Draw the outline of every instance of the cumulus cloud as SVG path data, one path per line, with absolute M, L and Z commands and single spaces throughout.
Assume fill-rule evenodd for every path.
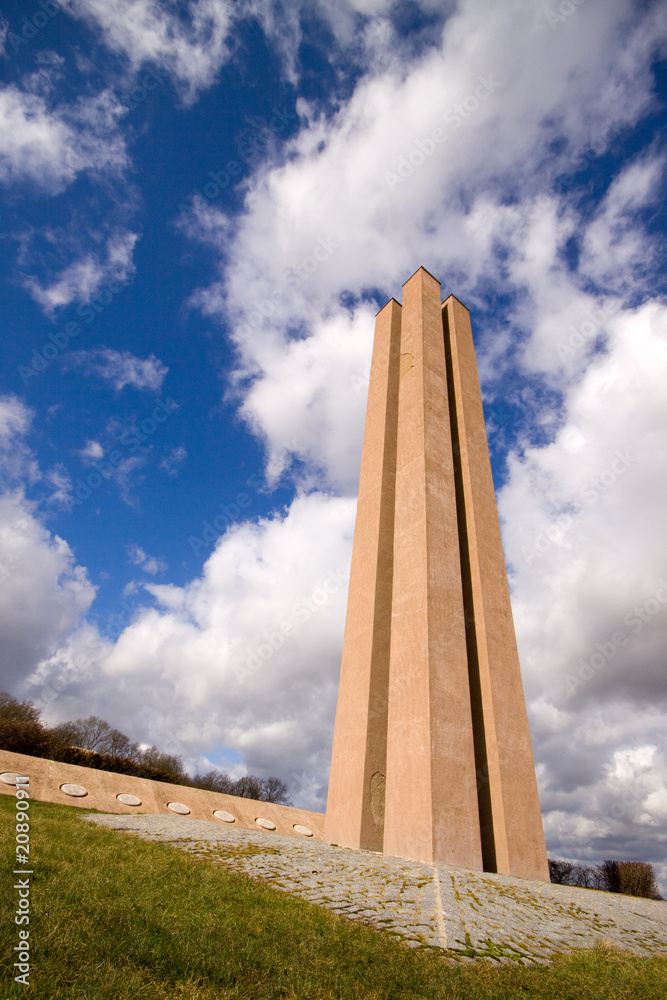
M 99 0 L 72 0 L 69 10 L 74 16 L 82 18 L 97 27 L 104 42 L 109 48 L 123 55 L 134 73 L 147 62 L 162 68 L 173 78 L 186 104 L 194 101 L 199 91 L 211 86 L 229 53 L 227 40 L 233 20 L 233 6 L 223 0 L 193 0 L 184 11 L 174 0 L 158 3 L 153 0 L 118 0 L 113 5 Z
M 33 276 L 26 278 L 24 283 L 33 297 L 42 307 L 47 315 L 53 317 L 56 309 L 65 307 L 73 303 L 87 304 L 104 289 L 109 301 L 122 285 L 131 280 L 134 275 L 133 251 L 138 238 L 137 234 L 130 232 L 120 232 L 112 235 L 106 240 L 105 257 L 97 253 L 88 253 L 67 266 L 59 275 L 46 285 L 42 284 Z
M 144 584 L 156 606 L 137 603 L 114 646 L 102 648 L 86 683 L 80 637 L 49 663 L 42 664 L 29 683 L 36 693 L 52 688 L 56 678 L 73 677 L 71 688 L 61 679 L 59 699 L 49 711 L 65 717 L 93 711 L 113 719 L 122 718 L 124 732 L 195 761 L 202 747 L 228 746 L 243 754 L 244 766 L 254 773 L 281 773 L 316 808 L 324 808 L 330 742 L 322 734 L 332 734 L 355 502 L 316 493 L 298 498 L 286 513 L 229 528 L 204 566 L 201 577 L 184 586 Z
M 656 653 L 667 641 L 667 586 L 663 588 L 667 551 L 662 532 L 656 531 L 667 484 L 665 441 L 667 433 L 667 413 L 660 387 L 667 376 L 667 307 L 651 302 L 618 315 L 609 323 L 607 350 L 596 356 L 568 391 L 565 401 L 566 420 L 550 445 L 511 456 L 508 481 L 499 494 L 507 558 L 512 567 L 515 616 L 533 694 L 548 690 L 550 701 L 570 711 L 587 711 L 589 703 L 620 699 L 667 708 L 664 667 Z M 580 666 L 593 660 L 595 668 Z M 649 613 L 640 611 L 648 601 Z
M 40 474 L 24 440 L 30 429 L 31 411 L 12 397 L 0 400 L 0 466 L 4 488 L 0 495 L 0 628 L 4 683 L 11 689 L 18 687 L 44 657 L 49 656 L 70 634 L 88 610 L 95 596 L 95 589 L 88 579 L 86 569 L 78 564 L 67 542 L 47 530 L 37 515 L 37 505 L 25 498 L 22 483 L 34 481 Z M 67 492 L 67 484 L 57 467 L 49 477 L 56 489 Z
M 93 374 L 111 383 L 118 392 L 128 385 L 137 390 L 144 390 L 152 392 L 159 392 L 165 377 L 169 369 L 152 354 L 146 359 L 139 358 L 128 351 L 119 352 L 108 348 L 101 348 L 97 350 L 73 352 L 68 356 L 68 365 L 82 367 L 87 374 Z
M 124 110 L 110 90 L 53 109 L 43 96 L 21 90 L 13 83 L 0 90 L 0 183 L 11 184 L 28 180 L 49 193 L 61 192 L 83 171 L 100 171 L 117 173 L 126 167 L 128 160 L 123 140 L 117 130 L 117 122 Z
M 25 679 L 39 662 L 66 640 L 88 610 L 95 596 L 95 589 L 88 579 L 86 569 L 78 564 L 67 542 L 46 530 L 35 516 L 33 506 L 18 496 L 6 494 L 0 497 L 0 542 L 3 582 L 0 586 L 0 619 L 2 623 L 2 648 L 5 683 L 13 687 Z
M 351 98 L 332 117 L 313 116 L 302 103 L 303 127 L 287 147 L 285 164 L 259 170 L 249 185 L 243 216 L 232 221 L 210 206 L 196 204 L 192 222 L 202 238 L 221 250 L 221 280 L 194 296 L 204 313 L 221 315 L 231 328 L 242 360 L 237 377 L 251 386 L 243 409 L 255 430 L 267 437 L 272 455 L 280 451 L 280 443 L 273 444 L 274 428 L 285 421 L 280 408 L 267 405 L 278 356 L 309 351 L 291 342 L 296 334 L 318 355 L 322 323 L 341 315 L 340 300 L 346 301 L 350 332 L 368 309 L 363 298 L 373 295 L 373 310 L 421 263 L 473 304 L 505 280 L 494 254 L 510 221 L 509 204 L 519 202 L 520 213 L 545 189 L 553 196 L 551 209 L 534 220 L 528 233 L 515 226 L 524 246 L 525 273 L 512 276 L 519 289 L 529 283 L 531 267 L 546 279 L 551 262 L 544 257 L 542 230 L 557 230 L 545 245 L 560 253 L 567 227 L 575 224 L 551 187 L 578 150 L 587 149 L 593 137 L 604 136 L 600 152 L 610 140 L 608 121 L 632 122 L 651 104 L 651 77 L 630 67 L 646 65 L 656 37 L 667 35 L 666 17 L 656 9 L 626 35 L 627 3 L 582 12 L 577 34 L 551 32 L 542 11 L 530 16 L 519 2 L 490 13 L 487 4 L 466 3 L 446 23 L 440 48 L 430 50 L 408 67 L 399 64 L 362 78 Z M 303 428 L 320 402 L 316 378 L 304 393 L 302 369 L 293 365 L 282 372 L 284 389 L 295 397 L 300 413 L 295 419 Z M 350 449 L 350 463 L 336 483 L 352 483 L 357 473 L 357 451 Z M 577 289 L 577 306 L 597 304 L 595 293 Z M 621 73 L 622 87 L 600 88 L 599 81 Z M 475 38 L 474 60 L 464 40 Z M 564 274 L 561 291 L 575 284 Z M 552 153 L 557 140 L 563 152 Z M 349 362 L 343 350 L 339 363 Z

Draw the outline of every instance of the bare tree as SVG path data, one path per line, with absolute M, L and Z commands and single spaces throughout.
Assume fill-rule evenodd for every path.
M 588 870 L 588 876 L 589 886 L 592 888 L 603 891 L 609 891 L 607 877 L 604 867 L 601 865 L 590 866 Z
M 263 788 L 261 779 L 255 776 L 249 775 L 241 778 L 236 782 L 234 794 L 238 796 L 257 800 L 261 800 Z
M 132 744 L 127 736 L 117 729 L 113 728 L 108 731 L 102 744 L 104 748 L 102 752 L 114 760 L 137 760 L 138 744 Z
M 583 888 L 589 888 L 589 876 L 590 868 L 584 864 L 580 863 L 573 866 L 573 867 L 568 880 L 568 884 Z
M 63 744 L 102 753 L 106 753 L 106 747 L 109 735 L 113 730 L 109 723 L 95 716 L 91 716 L 85 719 L 79 719 L 73 722 L 65 722 L 54 728 L 53 733 Z
M 548 859 L 548 863 L 551 882 L 557 884 L 562 884 L 566 885 L 571 884 L 570 879 L 574 870 L 577 866 L 572 862 L 553 859 Z
M 202 775 L 197 774 L 191 781 L 192 786 L 203 789 L 225 794 L 235 794 L 235 781 L 228 774 L 221 772 L 216 769 L 213 769 Z
M 263 781 L 263 793 L 262 797 L 265 801 L 279 804 L 290 805 L 292 804 L 286 784 L 277 777 L 273 776 Z

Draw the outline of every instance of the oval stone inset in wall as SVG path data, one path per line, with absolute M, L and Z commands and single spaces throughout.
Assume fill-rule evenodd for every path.
M 117 800 L 126 805 L 131 806 L 139 806 L 142 804 L 142 800 L 136 796 L 128 793 L 121 793 L 116 796 Z
M 88 795 L 86 788 L 78 784 L 72 783 L 65 783 L 60 786 L 60 790 L 68 796 L 77 797 L 84 797 Z
M 172 811 L 181 815 L 186 815 L 190 814 L 190 809 L 185 805 L 181 803 L 177 802 L 171 802 L 167 804 L 167 808 Z
M 260 817 L 255 819 L 256 824 L 262 828 L 266 830 L 272 831 L 276 829 L 275 824 L 271 821 L 264 818 Z
M 0 775 L 0 780 L 4 783 L 14 786 L 16 785 L 17 772 L 5 772 Z
M 235 823 L 235 817 L 230 813 L 224 810 L 213 810 L 213 816 L 217 819 L 223 822 L 228 823 Z
M 313 837 L 313 832 L 309 828 L 303 825 L 299 824 L 294 824 L 293 829 L 299 834 L 306 837 Z

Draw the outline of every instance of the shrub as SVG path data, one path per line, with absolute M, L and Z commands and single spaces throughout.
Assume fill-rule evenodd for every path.
M 40 721 L 32 721 L 0 717 L 0 748 L 12 752 L 26 754 L 38 757 L 50 757 L 54 746 L 54 741 L 50 732 Z
M 606 875 L 609 891 L 619 893 L 651 899 L 663 899 L 659 892 L 653 867 L 650 863 L 627 861 L 605 860 L 602 866 Z

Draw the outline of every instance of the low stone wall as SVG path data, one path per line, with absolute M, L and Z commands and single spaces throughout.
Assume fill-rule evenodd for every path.
M 120 814 L 177 814 L 194 819 L 218 822 L 224 827 L 269 831 L 291 836 L 319 840 L 323 839 L 324 814 L 178 785 L 84 767 L 0 750 L 0 792 L 14 796 L 16 774 L 28 776 L 30 796 L 38 800 Z

